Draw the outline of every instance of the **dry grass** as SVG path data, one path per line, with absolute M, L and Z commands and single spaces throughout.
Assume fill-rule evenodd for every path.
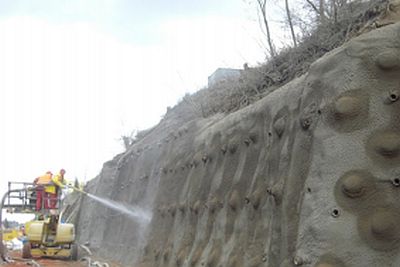
M 313 62 L 328 52 L 340 46 L 345 42 L 365 30 L 365 25 L 370 25 L 372 21 L 385 11 L 388 0 L 377 0 L 366 3 L 357 3 L 353 2 L 351 8 L 346 7 L 342 12 L 337 21 L 328 21 L 325 25 L 313 28 L 310 33 L 304 34 L 302 39 L 297 48 L 289 47 L 281 50 L 279 54 L 272 60 L 267 61 L 266 63 L 256 67 L 243 70 L 239 79 L 226 80 L 211 87 L 202 89 L 192 95 L 185 95 L 181 102 L 167 112 L 166 118 L 173 114 L 185 114 L 179 118 L 189 120 L 200 117 L 205 118 L 220 113 L 231 113 L 253 103 L 281 86 L 306 73 Z

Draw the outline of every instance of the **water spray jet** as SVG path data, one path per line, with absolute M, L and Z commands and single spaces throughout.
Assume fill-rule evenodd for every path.
M 124 214 L 128 216 L 129 218 L 138 222 L 142 224 L 147 224 L 151 222 L 152 216 L 151 212 L 146 211 L 141 208 L 128 205 L 105 198 L 102 198 L 89 193 L 82 190 L 82 189 L 72 186 L 68 186 L 70 187 L 76 191 L 81 193 L 103 205 L 109 208 Z

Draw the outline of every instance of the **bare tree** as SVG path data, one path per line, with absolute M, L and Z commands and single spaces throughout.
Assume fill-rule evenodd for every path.
M 319 0 L 319 15 L 320 23 L 323 24 L 326 22 L 325 9 L 325 0 Z
M 339 14 L 343 17 L 343 13 L 352 13 L 352 10 L 346 10 L 352 8 L 352 6 L 348 4 L 353 1 L 345 0 L 305 0 L 310 8 L 314 11 L 318 18 L 318 23 L 323 25 L 327 22 L 332 22 L 336 24 L 339 20 Z
M 258 5 L 260 13 L 261 13 L 263 21 L 263 24 L 265 28 L 266 32 L 268 45 L 271 58 L 274 58 L 276 54 L 275 49 L 273 44 L 271 35 L 268 21 L 266 11 L 266 4 L 267 0 L 257 0 Z
M 310 0 L 306 0 L 306 1 L 310 6 L 316 13 L 319 13 L 319 10 L 314 3 Z
M 296 46 L 297 48 L 297 43 L 295 34 L 292 20 L 291 15 L 290 9 L 289 6 L 289 1 L 287 0 L 285 0 L 285 5 L 286 13 L 289 25 L 291 31 L 292 39 L 295 48 Z
M 134 144 L 136 140 L 135 136 L 137 133 L 137 131 L 135 130 L 128 135 L 122 135 L 120 138 L 120 139 L 123 143 L 125 149 L 127 150 Z
M 325 5 L 325 0 L 318 0 L 318 6 L 311 0 L 306 0 L 306 1 L 315 13 L 317 14 L 318 18 L 320 24 L 324 24 L 326 22 Z
M 337 21 L 338 23 L 338 5 L 337 0 L 332 0 L 331 3 L 332 16 L 336 25 Z

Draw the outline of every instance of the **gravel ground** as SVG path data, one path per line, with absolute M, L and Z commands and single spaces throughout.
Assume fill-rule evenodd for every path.
M 37 258 L 33 258 L 34 261 L 38 263 L 41 267 L 81 267 L 86 266 L 88 265 L 81 262 L 62 260 L 47 259 Z M 19 251 L 11 251 L 10 253 L 9 251 L 9 256 L 13 258 L 15 262 L 1 265 L 9 267 L 26 266 L 34 266 L 31 261 L 24 259 L 21 258 L 21 252 Z

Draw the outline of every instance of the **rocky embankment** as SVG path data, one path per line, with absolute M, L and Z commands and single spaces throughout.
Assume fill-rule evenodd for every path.
M 86 198 L 82 201 L 76 218 L 80 243 L 87 243 L 98 255 L 119 261 L 125 266 L 172 267 L 178 266 L 239 267 L 267 266 L 271 267 L 306 266 L 330 267 L 385 266 L 400 266 L 400 23 L 378 29 L 354 39 L 315 62 L 308 73 L 270 94 L 254 104 L 233 114 L 193 120 L 183 123 L 171 119 L 163 121 L 127 151 L 105 164 L 101 174 L 86 187 L 91 193 L 150 210 L 153 215 L 150 224 L 139 223 Z

